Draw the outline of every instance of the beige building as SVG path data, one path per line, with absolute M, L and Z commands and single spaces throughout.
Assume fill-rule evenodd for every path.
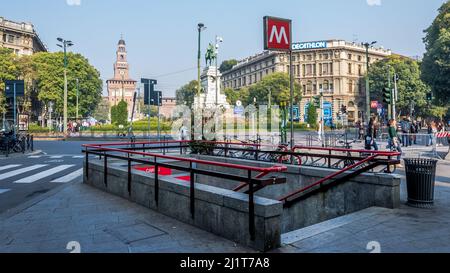
M 323 93 L 324 99 L 325 119 L 336 121 L 337 115 L 343 104 L 347 109 L 349 122 L 356 122 L 365 112 L 365 85 L 364 76 L 366 72 L 366 50 L 363 45 L 339 40 L 329 40 L 327 41 L 293 43 L 293 69 L 295 80 L 302 85 L 303 97 L 299 108 L 300 120 L 304 121 L 306 109 L 313 97 Z M 254 84 L 259 81 L 265 76 L 275 72 L 282 72 L 289 73 L 289 55 L 281 52 L 266 52 L 244 59 L 230 70 L 223 73 L 223 87 L 238 89 Z M 381 48 L 369 47 L 369 64 L 390 56 L 392 51 Z
M 107 84 L 108 98 L 111 107 L 112 106 L 116 105 L 123 99 L 127 103 L 128 107 L 129 119 L 131 116 L 133 104 L 133 96 L 136 89 L 136 81 L 130 78 L 129 73 L 129 65 L 127 61 L 127 54 L 125 41 L 121 38 L 118 43 L 118 47 L 116 53 L 116 61 L 113 66 L 114 72 L 114 77 L 106 81 Z M 137 107 L 135 107 L 135 111 L 137 112 Z
M 0 17 L 0 47 L 9 48 L 13 50 L 16 55 L 31 55 L 36 52 L 47 51 L 45 45 L 43 44 L 35 30 L 33 25 L 29 23 L 11 21 Z

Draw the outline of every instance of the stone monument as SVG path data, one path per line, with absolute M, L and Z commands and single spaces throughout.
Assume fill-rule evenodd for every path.
M 221 74 L 216 66 L 211 65 L 212 61 L 216 58 L 213 45 L 210 44 L 206 53 L 205 57 L 206 63 L 206 67 L 203 71 L 200 78 L 201 80 L 202 91 L 200 96 L 195 96 L 194 101 L 194 108 L 208 108 L 221 107 L 229 110 L 230 106 L 226 100 L 226 95 L 220 93 L 221 80 Z M 217 105 L 216 102 L 216 91 L 217 93 Z

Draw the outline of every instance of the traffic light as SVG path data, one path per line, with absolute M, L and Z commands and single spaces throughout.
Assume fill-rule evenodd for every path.
M 386 104 L 390 104 L 391 102 L 391 91 L 387 88 L 383 88 L 383 102 L 388 103 Z
M 427 101 L 432 101 L 433 97 L 431 92 L 429 93 L 427 93 L 426 98 Z

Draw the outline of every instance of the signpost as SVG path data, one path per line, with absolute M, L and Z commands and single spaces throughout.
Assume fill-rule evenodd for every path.
M 293 101 L 294 93 L 293 95 L 294 80 L 293 76 L 292 53 L 292 33 L 291 20 L 287 19 L 280 18 L 274 17 L 266 16 L 263 18 L 264 38 L 264 50 L 282 51 L 289 52 L 289 59 L 290 67 L 289 65 L 290 73 L 289 71 L 290 79 L 290 116 L 293 117 Z M 291 121 L 291 130 L 290 145 L 292 149 L 294 145 L 293 121 Z
M 14 119 L 13 117 L 14 123 L 14 132 L 16 132 L 17 128 L 17 112 L 16 114 L 17 105 L 16 100 L 18 96 L 24 96 L 24 81 L 22 80 L 6 80 L 5 83 L 5 94 L 6 98 L 13 98 L 13 113 Z

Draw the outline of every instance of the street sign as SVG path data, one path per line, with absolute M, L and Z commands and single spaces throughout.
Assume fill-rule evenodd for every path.
M 23 114 L 19 114 L 18 120 L 20 121 L 18 123 L 19 127 L 19 131 L 28 131 L 29 127 L 29 115 Z
M 234 109 L 234 114 L 238 116 L 242 116 L 242 115 L 244 112 L 244 108 L 241 104 L 241 106 L 235 106 Z
M 371 108 L 376 109 L 378 108 L 378 103 L 379 105 L 378 101 L 371 101 Z
M 264 19 L 264 49 L 266 50 L 291 51 L 291 39 L 292 35 L 291 28 L 291 20 L 273 17 L 265 16 Z
M 24 96 L 24 81 L 22 80 L 5 80 L 5 94 L 6 98 L 13 98 L 14 96 L 14 85 L 15 87 L 15 93 L 16 97 L 23 96 Z

